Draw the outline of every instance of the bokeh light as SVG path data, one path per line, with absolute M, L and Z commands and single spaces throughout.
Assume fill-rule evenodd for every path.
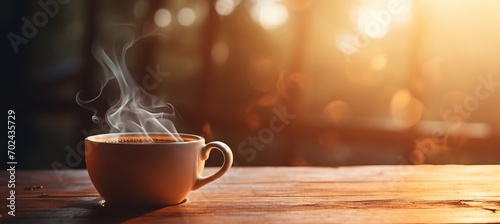
M 412 97 L 410 92 L 406 89 L 400 89 L 394 94 L 391 100 L 391 111 L 396 110 L 400 110 L 405 108 L 409 103 Z
M 409 90 L 403 88 L 395 92 L 391 100 L 390 108 L 392 119 L 397 127 L 405 129 L 405 128 L 409 128 L 415 125 L 420 121 L 424 108 L 423 104 L 419 100 L 412 96 Z
M 336 100 L 329 103 L 325 106 L 323 110 L 323 114 L 327 117 L 327 119 L 333 122 L 334 123 L 338 123 L 345 119 L 348 115 L 350 111 L 350 106 L 345 102 L 340 100 Z
M 357 7 L 352 8 L 349 13 L 349 18 L 356 23 L 358 30 L 369 37 L 376 39 L 385 37 L 393 24 L 406 24 L 411 20 L 412 14 L 412 0 L 403 0 L 401 1 L 373 1 L 365 3 Z
M 288 20 L 288 11 L 286 7 L 281 2 L 277 1 L 259 0 L 252 7 L 250 11 L 252 19 L 260 24 L 264 29 L 271 30 L 275 29 L 285 24 Z
M 217 0 L 215 4 L 215 9 L 217 13 L 221 16 L 227 16 L 232 14 L 236 7 L 240 4 L 241 0 Z
M 179 23 L 183 26 L 189 26 L 193 24 L 195 22 L 196 18 L 196 14 L 194 10 L 190 8 L 183 8 L 179 11 L 178 15 L 178 19 Z
M 154 17 L 155 24 L 159 27 L 163 27 L 161 28 L 168 26 L 171 22 L 172 17 L 170 11 L 162 8 L 163 9 L 158 9 L 155 14 Z

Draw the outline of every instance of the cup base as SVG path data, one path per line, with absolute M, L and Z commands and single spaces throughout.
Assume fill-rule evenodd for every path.
M 116 204 L 105 202 L 107 201 L 103 199 L 97 203 L 104 208 L 112 208 L 110 209 L 119 208 L 135 208 L 150 209 L 166 207 L 179 205 L 187 202 L 187 197 L 180 202 L 181 203 L 173 204 L 157 205 L 137 204 L 130 204 L 116 203 Z

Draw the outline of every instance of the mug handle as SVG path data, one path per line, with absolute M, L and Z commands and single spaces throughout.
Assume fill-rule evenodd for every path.
M 207 160 L 212 149 L 217 149 L 223 154 L 224 160 L 221 168 L 217 172 L 210 176 L 204 177 L 198 176 L 192 189 L 192 190 L 196 190 L 205 185 L 219 178 L 223 175 L 229 170 L 232 165 L 233 161 L 233 155 L 231 149 L 225 143 L 218 141 L 214 141 L 209 143 L 202 147 L 201 152 L 201 160 Z

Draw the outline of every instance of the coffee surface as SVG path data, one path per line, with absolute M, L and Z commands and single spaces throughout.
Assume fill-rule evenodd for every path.
M 144 144 L 159 143 L 163 143 L 176 142 L 176 141 L 172 139 L 158 138 L 153 138 L 149 139 L 143 138 L 122 138 L 118 139 L 114 139 L 105 141 L 107 143 L 116 143 L 135 144 Z

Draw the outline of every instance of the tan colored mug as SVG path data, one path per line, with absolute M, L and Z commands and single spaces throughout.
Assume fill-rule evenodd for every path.
M 125 134 L 105 134 L 92 136 L 85 138 L 86 162 L 87 168 L 91 181 L 108 206 L 141 207 L 152 207 L 174 205 L 181 203 L 186 197 L 190 191 L 195 190 L 219 178 L 229 170 L 233 161 L 233 156 L 229 147 L 224 143 L 216 141 L 205 144 L 204 138 L 195 135 L 179 134 L 183 141 L 176 141 L 169 135 L 150 132 L 149 137 L 156 142 L 145 142 L 146 137 L 136 133 L 127 133 Z M 208 177 L 201 177 L 205 163 L 209 156 L 210 152 L 214 148 L 219 150 L 224 155 L 224 162 L 220 170 Z

